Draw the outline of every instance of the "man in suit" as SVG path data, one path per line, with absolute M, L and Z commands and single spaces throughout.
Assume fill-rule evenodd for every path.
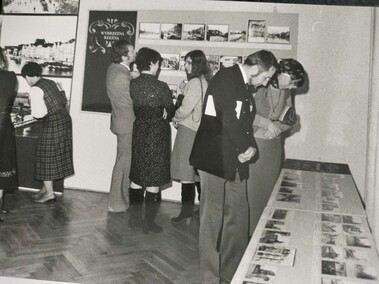
M 200 225 L 199 240 L 201 279 L 202 283 L 230 283 L 248 243 L 249 213 L 246 181 L 249 174 L 249 161 L 255 155 L 256 151 L 252 128 L 254 112 L 254 103 L 247 88 L 248 84 L 257 87 L 261 85 L 266 85 L 277 69 L 277 61 L 274 55 L 269 51 L 261 50 L 248 56 L 243 64 L 238 64 L 228 68 L 221 69 L 211 80 L 205 98 L 205 107 L 201 123 L 195 139 L 190 159 L 190 163 L 199 170 L 202 190 L 202 197 L 200 201 Z
M 133 123 L 135 119 L 132 102 L 130 95 L 130 78 L 131 80 L 130 64 L 135 61 L 136 56 L 136 52 L 132 44 L 127 40 L 119 40 L 112 45 L 111 56 L 112 62 L 107 71 L 106 82 L 107 93 L 112 105 L 111 124 L 110 130 L 117 136 L 117 155 L 115 164 L 113 170 L 111 185 L 108 202 L 108 212 L 123 212 L 127 210 L 129 206 L 128 187 L 129 189 L 129 175 L 131 163 L 131 148 Z

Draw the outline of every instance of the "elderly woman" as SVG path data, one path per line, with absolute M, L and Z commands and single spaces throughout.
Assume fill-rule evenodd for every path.
M 158 233 L 164 230 L 154 222 L 160 203 L 160 186 L 167 184 L 171 181 L 170 174 L 171 131 L 169 123 L 175 112 L 170 89 L 167 84 L 157 79 L 159 72 L 162 59 L 161 55 L 155 50 L 147 48 L 141 48 L 138 52 L 135 62 L 140 73 L 139 77 L 131 81 L 130 88 L 130 94 L 133 101 L 133 107 L 135 115 L 132 137 L 132 158 L 130 176 L 131 183 L 130 187 L 131 197 L 130 201 L 131 211 L 129 226 L 131 228 L 142 226 L 144 234 L 150 232 Z M 141 211 L 143 200 L 143 188 L 146 188 L 144 221 L 141 225 Z
M 193 50 L 185 55 L 185 64 L 184 66 L 188 81 L 185 85 L 181 84 L 180 87 L 184 87 L 183 92 L 184 97 L 181 106 L 176 110 L 174 118 L 172 120 L 178 129 L 174 145 L 171 161 L 171 178 L 181 182 L 181 199 L 182 203 L 181 210 L 178 216 L 171 219 L 173 225 L 179 224 L 192 217 L 193 213 L 195 194 L 195 183 L 200 196 L 200 182 L 196 182 L 195 175 L 195 170 L 189 163 L 189 158 L 197 131 L 199 127 L 201 118 L 203 98 L 208 86 L 208 80 L 210 76 L 210 69 L 205 54 L 200 50 Z
M 7 65 L 3 51 L 0 47 L 0 222 L 2 219 L 5 194 L 10 192 L 17 188 L 16 149 L 15 142 L 14 129 L 10 115 L 14 100 L 16 96 L 17 79 L 15 73 L 13 72 L 6 71 Z
M 67 101 L 65 95 L 60 91 L 55 82 L 41 77 L 42 71 L 42 67 L 33 61 L 23 66 L 21 73 L 31 87 L 29 95 L 31 107 L 31 112 L 32 116 L 42 121 L 42 128 L 38 139 L 36 151 L 36 159 L 34 171 L 34 179 L 43 181 L 43 187 L 37 194 L 33 196 L 35 202 L 40 203 L 44 203 L 50 201 L 55 201 L 56 197 L 54 193 L 53 182 L 74 174 L 72 154 L 72 123 L 71 118 L 66 108 Z
M 280 69 L 277 74 L 273 76 L 268 86 L 264 88 L 260 88 L 254 96 L 256 107 L 256 116 L 253 123 L 254 133 L 258 149 L 258 160 L 249 165 L 248 196 L 250 211 L 250 227 L 249 234 L 252 235 L 260 217 L 270 197 L 272 190 L 279 175 L 281 169 L 283 157 L 283 141 L 280 133 L 290 130 L 296 120 L 296 115 L 292 121 L 279 121 L 284 110 L 292 106 L 292 91 L 290 90 L 303 86 L 305 78 L 305 72 L 302 65 L 297 61 L 293 59 L 278 59 Z

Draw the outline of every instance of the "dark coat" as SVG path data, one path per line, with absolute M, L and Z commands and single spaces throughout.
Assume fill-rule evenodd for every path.
M 248 178 L 248 166 L 249 162 L 241 163 L 238 160 L 238 155 L 246 151 L 250 146 L 256 147 L 255 141 L 253 135 L 252 124 L 255 112 L 254 103 L 245 85 L 241 71 L 238 65 L 220 70 L 212 79 L 210 83 L 205 97 L 202 121 L 196 136 L 190 159 L 190 163 L 196 168 L 229 180 L 235 180 L 237 168 L 241 180 Z M 213 97 L 216 116 L 206 114 L 208 99 L 211 94 Z M 241 107 L 239 113 L 235 112 L 238 105 Z

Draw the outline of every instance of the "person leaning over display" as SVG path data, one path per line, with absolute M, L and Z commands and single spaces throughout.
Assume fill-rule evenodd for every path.
M 22 67 L 21 74 L 31 87 L 29 95 L 31 107 L 31 112 L 32 116 L 42 121 L 42 128 L 38 138 L 36 150 L 36 158 L 34 170 L 34 179 L 43 181 L 42 189 L 38 193 L 33 196 L 35 202 L 40 203 L 57 200 L 54 192 L 53 181 L 64 178 L 74 174 L 72 144 L 72 121 L 66 107 L 67 100 L 63 92 L 61 92 L 55 82 L 41 77 L 42 71 L 42 67 L 38 64 L 34 62 L 29 62 Z
M 231 281 L 246 248 L 248 243 L 248 222 L 249 214 L 246 181 L 249 175 L 249 162 L 256 152 L 252 126 L 254 104 L 247 88 L 247 83 L 257 87 L 261 85 L 266 85 L 277 69 L 277 60 L 271 52 L 262 50 L 248 56 L 243 64 L 239 64 L 219 70 L 209 83 L 204 102 L 205 106 L 201 122 L 194 143 L 190 157 L 190 164 L 199 170 L 202 192 L 202 196 L 200 200 L 200 224 L 199 239 L 200 261 L 200 275 L 202 283 L 227 283 Z

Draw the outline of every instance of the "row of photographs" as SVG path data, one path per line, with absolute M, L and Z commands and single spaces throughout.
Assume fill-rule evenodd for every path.
M 228 24 L 193 24 L 171 23 L 149 23 L 141 22 L 139 26 L 139 39 L 170 40 L 183 40 L 198 41 L 221 42 L 238 42 L 261 43 L 284 44 L 290 44 L 290 26 L 275 26 L 267 25 L 265 20 L 249 20 L 247 30 L 239 30 L 230 29 Z
M 320 174 L 320 190 L 318 193 L 318 199 L 321 206 L 320 206 L 323 211 L 327 211 L 340 212 L 341 207 L 340 204 L 343 197 L 343 193 L 339 186 L 340 180 L 344 178 L 344 175 L 340 175 Z
M 322 284 L 335 283 L 351 283 L 345 281 L 358 280 L 370 281 L 379 279 L 376 270 L 369 258 L 371 246 L 369 229 L 365 226 L 365 222 L 362 216 L 332 214 L 322 213 L 320 221 L 321 243 L 321 264 Z M 332 277 L 343 277 L 349 279 L 335 279 Z
M 79 0 L 24 0 L 2 0 L 1 7 L 1 14 L 34 14 L 36 15 L 47 14 L 70 15 L 78 15 L 79 9 Z
M 276 201 L 294 203 L 300 204 L 301 200 L 301 194 L 303 190 L 303 179 L 302 175 L 300 171 L 285 171 L 283 175 L 279 190 L 275 198 Z

